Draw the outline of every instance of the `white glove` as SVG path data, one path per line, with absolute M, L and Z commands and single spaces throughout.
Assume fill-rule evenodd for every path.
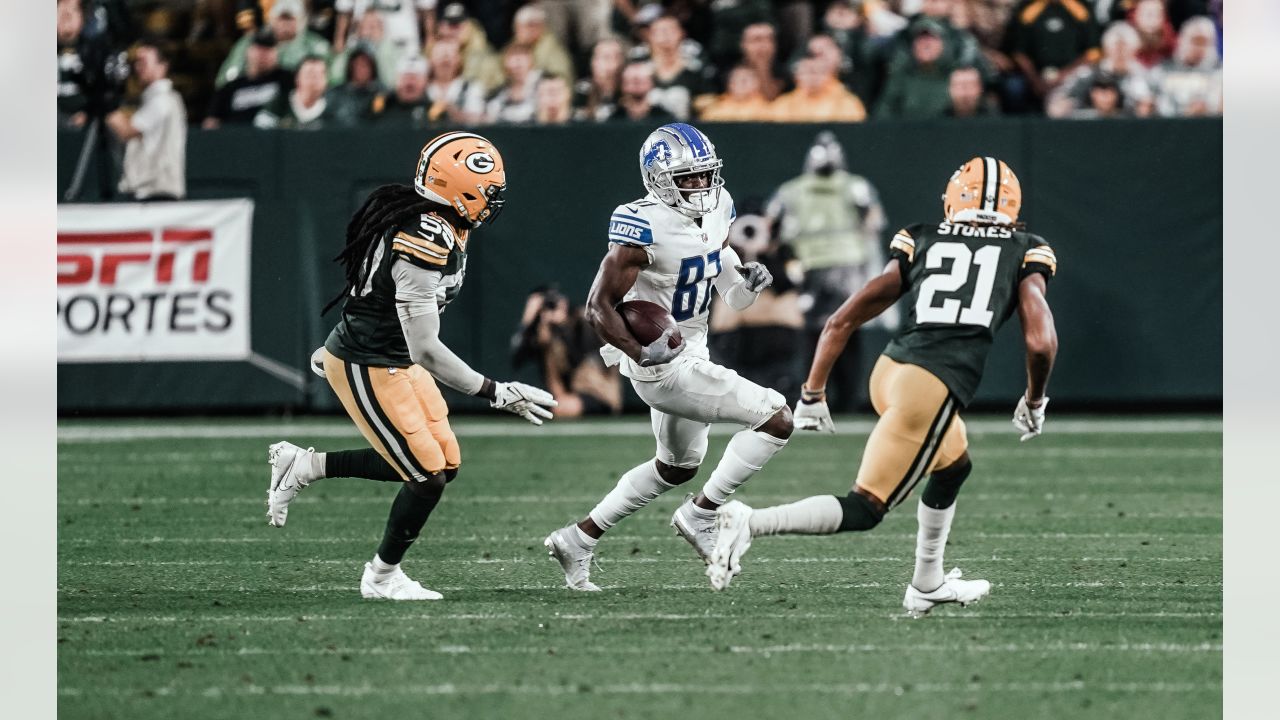
M 1045 410 L 1049 401 L 1048 397 L 1043 397 L 1038 407 L 1031 408 L 1025 394 L 1020 399 L 1015 410 L 1012 421 L 1016 429 L 1022 433 L 1020 441 L 1024 442 L 1041 434 L 1045 418 Z
M 684 350 L 685 344 L 682 337 L 680 344 L 673 349 L 668 346 L 669 340 L 675 328 L 667 328 L 660 337 L 642 348 L 639 363 L 642 367 L 647 367 L 666 363 L 671 361 Z
M 504 410 L 518 415 L 535 425 L 542 425 L 544 419 L 552 419 L 553 415 L 548 408 L 553 408 L 558 404 L 551 394 L 545 390 L 518 382 L 500 383 L 495 385 L 495 396 L 490 404 L 492 408 Z
M 309 365 L 312 372 L 322 378 L 326 378 L 326 375 L 323 363 L 323 355 L 326 349 L 322 346 L 314 351 L 311 355 Z
M 793 417 L 793 424 L 796 429 L 829 433 L 834 435 L 835 427 L 829 409 L 825 400 L 818 400 L 811 402 L 807 402 L 802 399 L 797 405 Z
M 765 266 L 757 262 L 749 262 L 735 268 L 742 278 L 747 289 L 752 292 L 758 294 L 771 285 L 774 278 Z

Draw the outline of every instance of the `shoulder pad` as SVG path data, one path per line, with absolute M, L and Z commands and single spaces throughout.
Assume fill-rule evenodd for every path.
M 1048 269 L 1050 278 L 1056 274 L 1057 261 L 1055 253 L 1048 243 L 1038 236 L 1033 235 L 1029 237 L 1030 245 L 1023 258 L 1022 268 L 1026 269 L 1029 265 L 1036 264 L 1042 265 Z
M 900 252 L 905 255 L 908 262 L 913 262 L 916 243 L 915 237 L 918 232 L 918 226 L 912 225 L 897 231 L 891 241 L 889 247 L 891 252 L 896 251 Z
M 396 231 L 391 240 L 392 250 L 420 264 L 437 267 L 445 266 L 457 240 L 452 228 L 448 223 L 431 214 L 422 214 L 417 225 L 407 224 Z
M 608 237 L 610 242 L 629 245 L 647 246 L 653 244 L 653 234 L 650 221 L 643 212 L 645 208 L 637 203 L 632 203 L 618 206 L 611 216 L 608 231 Z

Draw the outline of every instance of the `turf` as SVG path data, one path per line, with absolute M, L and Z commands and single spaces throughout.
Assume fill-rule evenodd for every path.
M 501 434 L 509 424 L 460 425 L 465 467 L 404 564 L 411 576 L 446 594 L 445 602 L 407 605 L 362 601 L 356 590 L 361 567 L 376 547 L 394 486 L 350 479 L 321 480 L 298 499 L 283 530 L 265 525 L 266 443 L 276 437 L 97 439 L 66 433 L 59 443 L 58 715 L 67 718 L 671 718 L 923 718 L 1208 718 L 1222 716 L 1222 437 L 1211 421 L 1203 432 L 1053 432 L 1022 446 L 1012 432 L 972 432 L 975 471 L 961 495 L 946 562 L 993 583 L 992 597 L 971 608 L 946 607 L 919 621 L 903 618 L 900 605 L 914 550 L 914 500 L 869 534 L 758 539 L 745 560 L 746 570 L 725 593 L 711 593 L 692 550 L 667 527 L 680 493 L 669 493 L 604 539 L 594 577 L 605 593 L 572 594 L 539 543 L 547 532 L 584 514 L 624 471 L 652 453 L 652 439 L 613 425 L 572 425 L 573 434 Z M 740 494 L 757 506 L 848 489 L 865 435 L 799 436 Z M 293 442 L 334 449 L 358 446 L 336 422 L 294 427 Z M 176 425 L 190 433 L 232 428 L 225 420 Z M 716 434 L 708 457 L 717 458 L 728 436 Z M 62 430 L 93 430 L 93 426 L 63 422 Z

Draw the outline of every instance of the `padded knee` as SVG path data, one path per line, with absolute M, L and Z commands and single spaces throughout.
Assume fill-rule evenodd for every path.
M 425 480 L 417 482 L 410 481 L 406 483 L 410 490 L 416 497 L 433 503 L 439 500 L 447 482 L 446 471 L 428 474 Z
M 837 498 L 842 508 L 842 519 L 837 532 L 860 531 L 870 530 L 879 524 L 883 518 L 885 512 L 872 499 L 856 491 L 851 491 L 845 496 Z
M 954 504 L 960 488 L 972 470 L 972 464 L 966 454 L 960 461 L 944 469 L 938 470 L 931 474 L 921 497 L 921 501 L 928 507 L 940 510 L 945 509 Z
M 684 467 L 671 465 L 659 460 L 655 460 L 655 465 L 658 474 L 662 481 L 669 485 L 679 485 L 684 483 L 696 476 L 698 470 L 698 466 L 690 467 Z
M 459 468 L 454 467 L 452 468 L 446 468 L 444 471 L 445 483 L 447 484 L 452 482 L 457 476 L 459 472 Z

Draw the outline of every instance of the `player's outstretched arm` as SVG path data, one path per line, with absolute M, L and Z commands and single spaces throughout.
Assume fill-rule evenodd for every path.
M 514 413 L 536 425 L 541 425 L 543 420 L 553 418 L 550 409 L 558 405 L 552 395 L 545 390 L 520 383 L 495 382 L 476 371 L 449 349 L 439 338 L 440 316 L 435 294 L 442 275 L 437 271 L 422 268 L 405 261 L 398 261 L 392 266 L 397 289 L 396 296 L 397 310 L 411 359 L 443 383 L 459 391 L 488 399 L 492 407 Z
M 715 280 L 715 286 L 726 303 L 735 310 L 741 311 L 752 305 L 762 292 L 772 284 L 772 275 L 764 265 L 758 262 L 742 263 L 738 253 L 726 242 L 721 251 L 720 256 L 723 267 L 734 269 L 732 273 L 725 271 L 720 273 Z
M 1018 308 L 1026 350 L 1027 390 L 1016 408 L 1013 422 L 1022 433 L 1023 442 L 1041 434 L 1048 398 L 1046 394 L 1048 381 L 1056 358 L 1058 343 L 1053 317 L 1046 297 L 1047 283 L 1045 277 L 1038 272 L 1027 276 L 1019 285 L 1019 301 Z
M 864 324 L 877 317 L 896 302 L 903 292 L 902 278 L 898 261 L 893 259 L 885 267 L 881 275 L 874 278 L 848 299 L 829 317 L 822 331 L 805 387 L 808 391 L 819 392 L 825 387 L 832 367 L 844 349 L 852 333 Z
M 600 339 L 620 350 L 633 360 L 642 365 L 660 364 L 674 358 L 683 348 L 683 343 L 676 349 L 667 348 L 668 337 L 664 336 L 648 346 L 643 346 L 632 337 L 619 313 L 615 309 L 635 283 L 641 269 L 649 264 L 648 254 L 641 248 L 618 244 L 611 244 L 590 289 L 586 309 L 586 318 Z

